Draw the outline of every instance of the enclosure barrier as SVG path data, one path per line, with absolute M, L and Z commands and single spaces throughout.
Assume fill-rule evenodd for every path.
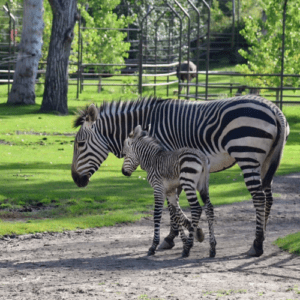
M 168 98 L 170 85 L 176 85 L 178 98 L 202 100 L 210 100 L 218 98 L 221 94 L 209 93 L 209 90 L 223 89 L 232 96 L 235 89 L 255 89 L 271 91 L 276 94 L 264 94 L 269 97 L 275 97 L 275 103 L 281 107 L 285 104 L 300 104 L 300 101 L 284 101 L 283 97 L 298 99 L 299 95 L 283 95 L 283 91 L 296 91 L 300 89 L 283 85 L 283 78 L 300 77 L 296 74 L 284 74 L 284 48 L 286 0 L 284 4 L 282 17 L 283 21 L 281 74 L 244 74 L 233 72 L 215 72 L 209 71 L 210 55 L 210 37 L 219 35 L 210 32 L 210 6 L 205 0 L 201 0 L 203 7 L 202 13 L 191 0 L 187 0 L 189 9 L 185 8 L 176 0 L 171 5 L 169 1 L 165 0 L 161 6 L 148 7 L 147 12 L 141 22 L 141 28 L 92 28 L 100 31 L 116 30 L 127 32 L 127 41 L 133 45 L 128 52 L 132 57 L 122 64 L 83 63 L 84 42 L 81 30 L 92 29 L 82 26 L 80 17 L 78 29 L 78 48 L 77 63 L 70 62 L 70 65 L 77 65 L 77 71 L 69 74 L 69 85 L 77 85 L 77 99 L 85 86 L 98 86 L 98 92 L 101 92 L 101 86 L 128 86 L 136 88 L 142 97 L 144 87 L 153 87 L 153 95 L 157 94 L 157 87 L 166 86 Z M 13 68 L 16 62 L 10 59 L 16 52 L 16 40 L 15 33 L 16 21 L 8 6 L 4 4 L 3 8 L 8 18 L 9 42 L 8 59 L 2 60 L 1 65 L 7 65 L 7 70 L 0 70 L 0 74 L 7 74 L 7 79 L 0 79 L 0 83 L 7 83 L 9 92 L 12 81 L 11 76 L 14 72 Z M 246 85 L 241 82 L 225 82 L 219 83 L 209 82 L 209 76 L 248 77 L 260 77 L 275 76 L 280 77 L 281 82 L 280 87 L 272 87 L 266 86 L 258 87 Z M 180 67 L 184 60 L 196 62 L 197 72 L 185 71 L 179 73 L 188 75 L 197 74 L 196 82 L 184 83 L 169 77 L 178 75 L 175 68 Z M 151 27 L 148 21 L 149 16 L 155 12 L 157 17 L 153 25 L 154 35 L 149 35 Z M 113 72 L 94 71 L 86 71 L 87 68 L 94 69 L 98 67 L 112 67 Z M 230 35 L 232 48 L 235 41 L 234 29 L 235 15 L 233 14 L 233 29 Z M 158 39 L 158 33 L 163 23 L 166 28 L 166 34 Z M 205 71 L 199 71 L 200 60 L 205 62 Z M 124 80 L 118 79 L 122 76 L 126 78 L 133 78 L 132 82 Z M 186 93 L 179 93 L 180 87 L 186 87 Z M 43 74 L 47 71 L 43 68 L 38 70 L 38 74 Z M 86 82 L 87 79 L 98 81 L 94 83 Z M 190 87 L 195 88 L 195 93 L 190 93 Z M 46 65 L 46 62 L 40 62 L 40 65 Z M 130 35 L 136 33 L 138 38 Z M 148 82 L 153 76 L 153 82 Z M 200 81 L 201 76 L 206 79 Z M 204 53 L 206 59 L 202 58 Z M 192 42 L 197 44 L 192 46 Z M 36 83 L 43 84 L 41 81 Z M 199 93 L 200 88 L 203 92 Z M 193 15 L 193 23 L 191 21 Z

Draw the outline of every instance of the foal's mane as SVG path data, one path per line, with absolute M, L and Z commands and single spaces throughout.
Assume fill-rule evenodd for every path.
M 158 148 L 158 150 L 165 150 L 165 149 L 162 143 L 156 138 L 152 136 L 149 136 L 147 131 L 142 131 L 141 136 L 140 134 L 139 138 L 142 142 L 146 144 L 146 146 Z

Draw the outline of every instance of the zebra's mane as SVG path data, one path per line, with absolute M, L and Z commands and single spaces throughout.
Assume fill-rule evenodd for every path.
M 76 128 L 80 126 L 85 122 L 87 114 L 87 112 L 89 105 L 86 105 L 86 107 L 78 110 L 76 114 L 77 115 L 76 119 L 75 119 L 73 124 L 73 128 Z
M 145 97 L 141 98 L 136 99 L 138 100 L 134 100 L 122 101 L 123 100 L 108 102 L 103 102 L 103 103 L 99 108 L 99 113 L 100 115 L 104 114 L 109 115 L 121 114 L 125 112 L 128 112 L 147 107 L 152 106 L 154 106 L 159 103 L 163 101 L 165 101 L 160 98 L 152 97 Z
M 112 115 L 119 114 L 136 110 L 142 108 L 153 106 L 164 101 L 163 99 L 154 97 L 144 97 L 136 100 L 120 101 L 122 100 L 109 102 L 105 101 L 103 103 L 100 107 L 97 107 L 100 116 L 101 115 L 105 114 L 108 115 Z M 74 119 L 73 127 L 75 128 L 82 125 L 85 121 L 88 113 L 88 109 L 89 105 L 88 104 L 85 108 L 81 109 L 77 112 L 77 116 L 75 120 Z

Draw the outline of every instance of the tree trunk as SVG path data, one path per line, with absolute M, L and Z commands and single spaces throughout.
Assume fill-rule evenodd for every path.
M 11 92 L 10 92 L 7 103 L 12 104 L 35 104 L 35 82 L 38 68 L 38 64 L 41 56 L 42 36 L 44 27 L 43 16 L 43 0 L 24 0 L 23 7 L 23 26 L 19 53 L 18 54 Z
M 47 66 L 43 99 L 41 109 L 42 112 L 58 112 L 61 114 L 67 114 L 68 112 L 67 100 L 68 84 L 68 68 L 71 45 L 74 35 L 74 27 L 78 17 L 77 10 L 77 0 L 66 0 L 62 1 L 58 0 L 49 0 L 53 14 L 53 19 L 51 37 L 47 62 Z

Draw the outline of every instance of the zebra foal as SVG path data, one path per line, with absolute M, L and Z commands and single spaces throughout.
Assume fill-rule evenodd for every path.
M 166 197 L 172 208 L 176 221 L 179 226 L 181 237 L 184 243 L 182 257 L 188 257 L 194 241 L 194 236 L 197 237 L 198 225 L 202 211 L 196 192 L 198 190 L 205 205 L 204 207 L 207 217 L 209 225 L 210 245 L 210 257 L 214 257 L 216 253 L 215 247 L 216 243 L 213 224 L 214 220 L 214 214 L 213 207 L 209 199 L 208 185 L 209 183 L 209 170 L 210 166 L 209 159 L 202 154 L 199 150 L 188 148 L 183 148 L 172 151 L 167 151 L 157 139 L 149 136 L 147 132 L 142 130 L 139 124 L 124 142 L 123 153 L 125 156 L 122 169 L 122 173 L 126 176 L 130 176 L 136 169 L 140 165 L 142 169 L 147 172 L 147 179 L 154 190 L 155 205 L 154 214 L 154 236 L 152 246 L 149 248 L 148 255 L 154 255 L 157 247 L 160 241 L 160 223 L 164 201 Z M 183 222 L 177 196 L 177 187 L 185 191 L 191 209 L 192 221 L 188 229 L 189 233 L 187 239 L 182 228 Z

